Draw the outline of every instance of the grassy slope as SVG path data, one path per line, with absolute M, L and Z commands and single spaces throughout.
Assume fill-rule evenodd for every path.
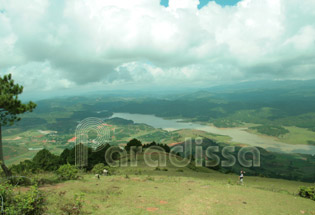
M 74 194 L 84 193 L 84 210 L 93 214 L 210 214 L 240 214 L 244 215 L 249 214 L 315 214 L 315 202 L 310 200 L 301 198 L 297 196 L 298 187 L 304 185 L 312 185 L 306 183 L 274 179 L 254 177 L 245 177 L 245 181 L 244 185 L 238 185 L 238 175 L 226 175 L 204 168 L 198 168 L 197 171 L 188 167 L 182 168 L 183 172 L 178 172 L 178 168 L 173 167 L 168 164 L 167 171 L 155 171 L 154 168 L 146 167 L 141 160 L 136 168 L 128 167 L 118 168 L 117 173 L 113 176 L 102 176 L 100 180 L 96 179 L 92 174 L 85 175 L 83 180 L 77 181 L 70 181 L 53 186 L 48 186 L 41 188 L 48 192 L 49 214 L 56 214 L 60 213 L 59 209 L 61 204 L 67 201 L 67 199 L 73 199 Z M 64 197 L 61 193 L 66 191 Z

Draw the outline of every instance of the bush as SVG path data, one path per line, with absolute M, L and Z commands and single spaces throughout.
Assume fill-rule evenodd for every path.
M 29 191 L 22 193 L 17 193 L 13 192 L 14 186 L 7 184 L 1 184 L 0 187 L 0 195 L 2 196 L 3 200 L 3 210 L 4 214 L 15 214 L 34 215 L 38 215 L 43 214 L 46 209 L 45 206 L 44 196 L 42 194 L 38 189 L 36 186 L 32 186 Z
M 135 175 L 142 175 L 142 171 L 139 169 L 135 171 Z
M 75 215 L 86 214 L 83 212 L 84 198 L 84 194 L 82 193 L 78 194 L 75 194 L 74 199 L 74 201 L 66 201 L 66 203 L 64 203 L 64 199 L 62 198 L 63 199 L 63 203 L 59 206 L 61 211 L 64 213 L 62 214 Z
M 155 171 L 168 171 L 168 169 L 167 168 L 163 168 L 157 167 L 156 166 Z
M 94 174 L 98 174 L 102 175 L 103 174 L 103 170 L 106 169 L 108 171 L 107 174 L 108 175 L 113 175 L 115 173 L 115 169 L 111 167 L 107 166 L 106 166 L 102 163 L 98 163 L 100 164 L 97 164 L 93 167 L 92 172 Z
M 78 179 L 78 170 L 75 166 L 68 164 L 60 166 L 58 170 L 56 172 L 58 176 L 59 180 L 74 180 Z
M 13 176 L 9 178 L 8 181 L 11 185 L 21 185 L 28 186 L 33 184 L 31 179 L 27 177 L 23 176 Z
M 32 179 L 32 184 L 35 184 L 39 186 L 46 184 L 54 184 L 59 182 L 59 177 L 57 175 L 53 174 L 42 174 L 38 175 L 34 175 Z
M 23 161 L 16 165 L 12 165 L 10 169 L 13 173 L 25 175 L 29 174 L 37 172 L 36 171 L 36 167 L 34 166 L 36 166 L 34 162 L 30 160 L 26 160 L 24 161 Z
M 100 164 L 97 164 L 93 167 L 92 172 L 94 174 L 98 174 L 102 175 L 103 173 L 104 168 L 105 170 L 105 165 L 102 163 L 98 163 Z
M 300 186 L 299 195 L 300 196 L 306 198 L 308 198 L 315 201 L 315 187 L 308 187 L 302 186 L 301 188 Z

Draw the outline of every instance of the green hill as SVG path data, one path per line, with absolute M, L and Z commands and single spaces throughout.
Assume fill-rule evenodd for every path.
M 114 168 L 115 172 L 112 176 L 101 176 L 99 180 L 92 174 L 84 174 L 83 180 L 69 181 L 55 185 L 46 186 L 39 188 L 47 193 L 48 214 L 67 214 L 65 211 L 73 210 L 71 202 L 73 202 L 73 197 L 77 195 L 76 201 L 83 205 L 82 211 L 87 214 L 189 214 L 228 214 L 235 215 L 240 214 L 244 215 L 251 214 L 308 214 L 312 215 L 315 214 L 315 205 L 314 201 L 302 198 L 297 195 L 299 186 L 310 186 L 313 184 L 307 183 L 257 177 L 245 177 L 243 186 L 238 183 L 238 176 L 233 174 L 223 174 L 216 171 L 201 167 L 196 168 L 191 164 L 183 168 L 177 168 L 168 163 L 166 167 L 162 167 L 158 169 L 146 166 L 143 161 L 143 157 L 139 156 L 137 160 L 137 167 L 120 167 Z

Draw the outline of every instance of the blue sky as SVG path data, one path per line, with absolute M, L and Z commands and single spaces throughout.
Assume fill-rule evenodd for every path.
M 198 8 L 202 8 L 203 6 L 207 5 L 209 1 L 214 1 L 218 4 L 223 5 L 221 6 L 231 5 L 235 5 L 240 1 L 242 0 L 198 0 L 200 1 L 200 5 L 199 3 Z M 161 0 L 161 5 L 163 5 L 167 7 L 168 5 L 169 0 Z

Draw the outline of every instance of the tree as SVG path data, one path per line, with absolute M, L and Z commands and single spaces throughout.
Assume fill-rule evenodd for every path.
M 134 151 L 136 153 L 139 149 L 140 147 L 141 149 L 142 145 L 141 141 L 138 140 L 134 138 L 135 139 L 130 140 L 125 147 L 126 151 L 129 152 L 132 147 Z
M 27 112 L 31 112 L 36 106 L 36 104 L 30 101 L 28 104 L 24 104 L 19 100 L 18 95 L 23 92 L 23 86 L 14 83 L 14 79 L 13 81 L 10 73 L 9 75 L 4 75 L 2 79 L 0 76 L 0 158 L 1 166 L 3 170 L 7 177 L 12 175 L 11 171 L 6 167 L 4 160 L 3 152 L 2 137 L 2 126 L 11 125 L 20 120 L 20 114 Z
M 34 156 L 33 160 L 32 160 L 36 168 L 46 171 L 53 171 L 58 169 L 59 167 L 59 158 L 58 156 L 53 154 L 49 151 L 46 149 L 42 149 Z

